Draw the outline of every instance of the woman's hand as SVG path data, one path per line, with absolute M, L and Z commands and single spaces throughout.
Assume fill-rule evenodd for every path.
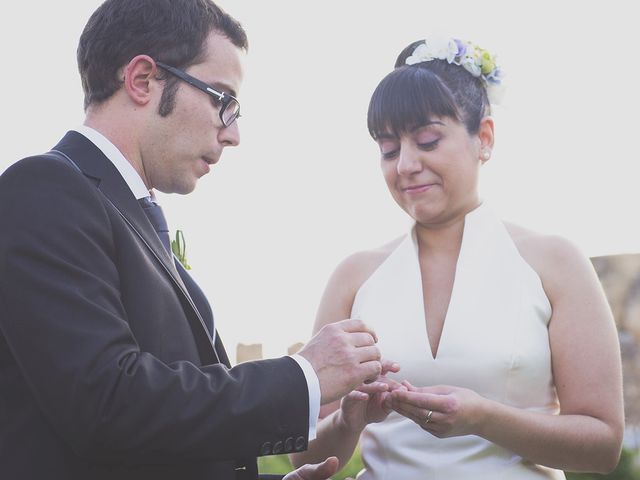
M 389 394 L 392 408 L 400 414 L 412 420 L 426 431 L 439 438 L 478 434 L 488 400 L 471 390 L 463 388 L 450 386 L 434 386 L 417 388 L 406 381 L 401 383 L 407 390 L 396 389 Z
M 367 424 L 380 422 L 386 418 L 391 411 L 390 393 L 398 388 L 406 390 L 405 386 L 393 380 L 386 377 L 387 373 L 392 372 L 396 373 L 401 369 L 397 364 L 389 362 L 383 362 L 383 370 L 381 375 L 373 382 L 369 384 L 363 384 L 342 399 L 339 414 L 342 425 L 350 431 L 355 432 L 361 432 Z

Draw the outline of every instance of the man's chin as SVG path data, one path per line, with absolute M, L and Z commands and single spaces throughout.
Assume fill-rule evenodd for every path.
M 176 183 L 168 186 L 156 187 L 155 189 L 163 193 L 168 194 L 176 194 L 185 195 L 190 193 L 194 191 L 197 184 L 197 179 L 193 179 L 192 181 L 186 182 Z

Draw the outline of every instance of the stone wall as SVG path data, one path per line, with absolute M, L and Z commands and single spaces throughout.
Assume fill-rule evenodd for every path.
M 631 425 L 640 425 L 640 254 L 626 254 L 597 257 L 592 258 L 592 262 L 601 281 L 613 313 L 618 329 L 620 340 L 623 371 L 626 424 Z

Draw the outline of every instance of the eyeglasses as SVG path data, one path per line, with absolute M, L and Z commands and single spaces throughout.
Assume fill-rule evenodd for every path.
M 240 106 L 238 100 L 233 96 L 227 93 L 218 91 L 214 89 L 207 84 L 181 70 L 158 61 L 156 61 L 156 65 L 207 94 L 211 97 L 215 107 L 220 109 L 219 112 L 220 119 L 225 127 L 229 127 L 236 119 L 240 117 Z

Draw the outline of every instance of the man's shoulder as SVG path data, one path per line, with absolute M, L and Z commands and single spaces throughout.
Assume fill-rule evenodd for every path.
M 100 198 L 98 190 L 87 177 L 64 158 L 48 154 L 41 154 L 24 158 L 9 166 L 0 176 L 0 210 L 3 215 L 36 215 L 40 218 L 45 214 L 59 216 L 61 212 L 72 212 L 76 217 L 83 211 L 91 212 L 98 208 L 102 209 L 103 202 Z
M 73 167 L 64 157 L 48 153 L 44 153 L 36 155 L 30 156 L 17 161 L 8 167 L 0 176 L 0 182 L 34 179 L 34 181 L 51 176 L 56 178 L 61 177 L 77 177 L 77 173 Z
M 61 154 L 53 152 L 48 152 L 23 158 L 10 165 L 5 171 L 0 173 L 0 194 L 9 195 L 17 193 L 27 195 L 33 192 L 44 191 L 53 193 L 71 188 L 77 190 L 87 192 L 94 190 L 89 180 L 71 161 Z

